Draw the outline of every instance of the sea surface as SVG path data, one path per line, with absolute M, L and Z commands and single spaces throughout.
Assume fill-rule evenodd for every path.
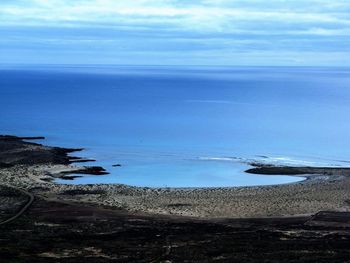
M 161 187 L 208 187 L 265 185 L 295 182 L 301 177 L 252 175 L 244 173 L 250 161 L 294 165 L 350 165 L 350 68 L 226 67 L 102 66 L 9 66 L 1 65 L 0 70 L 0 133 L 22 136 L 46 136 L 45 144 L 67 147 L 84 147 L 85 151 L 73 154 L 83 157 L 96 159 L 95 163 L 87 163 L 105 167 L 110 174 L 105 176 L 87 176 L 71 181 L 59 181 L 63 183 L 120 183 L 138 186 Z M 121 167 L 112 167 L 118 163 Z

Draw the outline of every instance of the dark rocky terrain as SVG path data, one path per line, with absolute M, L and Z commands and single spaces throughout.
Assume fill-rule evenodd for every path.
M 0 135 L 0 168 L 7 168 L 16 165 L 27 165 L 50 164 L 62 164 L 67 165 L 71 163 L 93 161 L 95 160 L 88 160 L 68 155 L 71 153 L 84 150 L 81 148 L 66 148 L 45 146 L 41 144 L 32 142 L 28 142 L 28 140 L 38 140 L 45 139 L 45 137 L 20 137 L 5 135 Z M 78 174 L 85 174 L 100 175 L 109 174 L 102 167 L 96 166 L 90 166 L 76 171 L 74 172 Z M 65 176 L 63 172 L 61 176 Z
M 252 163 L 253 168 L 247 170 L 244 172 L 255 174 L 278 175 L 310 175 L 314 174 L 319 175 L 346 176 L 350 177 L 350 169 L 342 167 L 310 167 L 306 166 L 304 167 L 282 166 L 278 166 L 262 164 L 258 164 Z
M 311 217 L 271 218 L 261 219 L 241 219 L 203 220 L 162 216 L 157 217 L 131 214 L 121 211 L 94 207 L 80 204 L 53 202 L 42 200 L 38 198 L 27 213 L 11 224 L 0 226 L 0 256 L 1 262 L 84 262 L 88 263 L 107 262 L 349 262 L 350 248 L 350 214 L 345 212 L 321 212 Z

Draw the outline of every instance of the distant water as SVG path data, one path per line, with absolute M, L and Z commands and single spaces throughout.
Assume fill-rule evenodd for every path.
M 0 134 L 47 136 L 46 144 L 68 147 L 85 147 L 86 151 L 74 154 L 98 160 L 93 165 L 103 165 L 111 174 L 106 176 L 85 176 L 72 183 L 122 183 L 139 186 L 165 186 L 174 187 L 263 185 L 295 182 L 297 177 L 250 175 L 243 172 L 248 167 L 245 162 L 251 160 L 264 161 L 268 163 L 299 165 L 350 165 L 350 68 L 285 68 L 165 67 L 94 66 L 86 67 L 50 66 L 34 67 L 8 67 L 2 66 L 0 70 L 0 101 L 1 109 Z M 122 167 L 111 167 L 120 163 Z

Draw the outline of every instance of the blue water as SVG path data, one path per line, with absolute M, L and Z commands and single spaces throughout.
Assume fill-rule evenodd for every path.
M 247 168 L 246 161 L 252 160 L 295 165 L 348 165 L 350 160 L 350 68 L 284 68 L 170 67 L 92 66 L 88 67 L 48 66 L 34 67 L 14 66 L 10 67 L 0 66 L 0 100 L 1 110 L 0 133 L 30 136 L 42 135 L 47 137 L 46 144 L 68 147 L 86 147 L 85 151 L 74 155 L 97 159 L 94 165 L 103 165 L 112 174 L 105 176 L 85 176 L 72 183 L 122 183 L 139 186 L 161 186 L 178 187 L 263 185 L 295 182 L 297 177 L 249 175 L 242 172 Z M 120 163 L 123 167 L 111 167 Z

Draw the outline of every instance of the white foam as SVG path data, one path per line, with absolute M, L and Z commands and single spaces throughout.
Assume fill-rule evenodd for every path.
M 290 157 L 282 156 L 259 156 L 256 158 L 250 158 L 228 157 L 199 157 L 198 160 L 211 161 L 223 161 L 247 163 L 247 164 L 254 163 L 258 163 L 274 165 L 297 166 L 344 166 L 342 165 L 341 165 L 329 162 L 324 162 L 311 160 L 307 160 Z
M 197 158 L 200 160 L 211 161 L 233 161 L 235 162 L 240 161 L 243 159 L 236 157 L 201 157 Z
M 261 159 L 257 159 L 254 161 L 258 162 L 270 164 L 284 165 L 293 166 L 330 166 L 330 164 L 329 163 L 321 162 L 317 161 L 307 160 L 298 159 L 290 157 L 286 157 L 280 156 L 282 157 L 269 157 Z

